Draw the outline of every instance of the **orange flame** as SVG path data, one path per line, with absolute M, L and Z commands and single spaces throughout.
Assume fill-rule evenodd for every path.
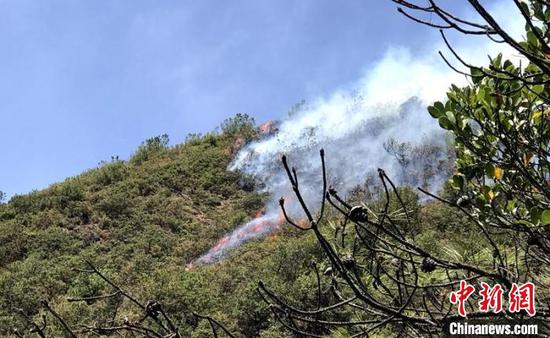
M 188 271 L 192 270 L 197 264 L 206 264 L 211 263 L 223 257 L 225 251 L 240 245 L 242 241 L 259 236 L 264 233 L 268 235 L 268 240 L 275 240 L 279 237 L 274 233 L 279 230 L 286 220 L 282 211 L 280 209 L 277 217 L 266 216 L 267 208 L 263 207 L 255 213 L 255 219 L 241 226 L 222 238 L 205 254 L 193 262 L 188 264 L 185 269 Z M 289 196 L 289 200 L 293 200 L 293 196 Z

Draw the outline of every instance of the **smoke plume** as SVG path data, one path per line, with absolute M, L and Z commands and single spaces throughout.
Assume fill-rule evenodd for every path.
M 445 48 L 438 42 L 423 55 L 404 48 L 390 48 L 379 62 L 370 66 L 365 75 L 350 88 L 340 90 L 330 96 L 318 98 L 297 106 L 279 123 L 277 132 L 247 145 L 239 151 L 228 169 L 239 171 L 254 178 L 262 191 L 268 192 L 272 198 L 266 206 L 266 212 L 263 216 L 241 226 L 232 234 L 226 236 L 198 262 L 210 262 L 222 257 L 228 249 L 235 247 L 247 239 L 271 232 L 279 226 L 278 198 L 291 195 L 290 185 L 280 161 L 283 154 L 287 156 L 290 164 L 297 169 L 302 194 L 313 211 L 320 205 L 322 181 L 319 154 L 320 147 L 325 149 L 327 170 L 329 182 L 335 189 L 344 194 L 365 181 L 367 175 L 380 167 L 398 184 L 423 185 L 433 190 L 440 188 L 445 177 L 442 171 L 447 160 L 445 151 L 447 138 L 437 122 L 426 112 L 426 106 L 436 100 L 443 100 L 451 83 L 459 85 L 466 84 L 467 79 L 449 69 L 434 52 Z M 486 53 L 495 55 L 498 48 L 486 41 L 476 41 L 465 44 L 459 41 L 455 45 L 464 57 L 473 63 L 486 64 Z M 388 145 L 402 143 L 411 147 L 435 149 L 428 156 L 411 158 L 407 163 L 400 162 L 397 157 L 388 150 Z M 496 13 L 512 13 L 507 4 L 494 9 Z M 303 217 L 297 209 L 288 204 L 291 213 L 298 217 Z M 514 22 L 512 31 L 518 31 L 521 25 Z M 512 52 L 504 50 L 507 57 L 513 56 Z M 425 172 L 433 173 L 426 178 Z
M 419 161 L 407 164 L 405 168 L 387 148 L 388 142 L 403 143 L 416 147 L 428 145 L 446 149 L 446 137 L 436 122 L 426 112 L 426 105 L 435 99 L 442 97 L 449 83 L 448 78 L 454 76 L 445 69 L 424 60 L 414 60 L 408 51 L 403 49 L 392 49 L 352 91 L 341 91 L 327 98 L 322 98 L 302 105 L 279 124 L 277 133 L 271 136 L 249 144 L 240 151 L 229 168 L 251 176 L 274 198 L 267 206 L 268 211 L 278 207 L 276 202 L 280 196 L 288 196 L 290 192 L 289 182 L 279 160 L 284 153 L 292 166 L 296 167 L 300 181 L 301 192 L 314 210 L 321 200 L 321 163 L 319 157 L 320 147 L 325 149 L 327 171 L 330 184 L 336 189 L 343 193 L 364 182 L 368 174 L 381 167 L 400 184 L 419 184 L 420 178 L 413 175 L 422 172 L 426 164 Z M 435 174 L 424 184 L 436 188 L 441 185 L 441 175 Z M 444 151 L 439 151 L 433 164 L 437 168 L 443 160 Z

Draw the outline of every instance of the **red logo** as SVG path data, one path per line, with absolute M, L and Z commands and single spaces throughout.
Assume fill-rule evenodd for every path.
M 450 297 L 450 302 L 453 304 L 458 304 L 458 310 L 461 317 L 466 317 L 465 303 L 471 294 L 475 291 L 474 287 L 466 283 L 463 279 L 460 283 L 460 287 L 458 291 L 455 292 L 451 292 Z
M 509 295 L 509 312 L 519 312 L 524 309 L 531 317 L 536 313 L 535 308 L 535 287 L 533 283 L 529 282 L 519 286 L 515 283 L 513 283 Z
M 492 289 L 487 283 L 483 282 L 481 283 L 482 289 L 479 294 L 483 297 L 479 303 L 479 307 L 480 311 L 484 312 L 488 312 L 491 308 L 493 313 L 498 313 L 502 311 L 502 299 L 503 289 L 500 284 L 495 285 Z
M 520 284 L 513 283 L 508 295 L 508 310 L 513 313 L 524 311 L 530 316 L 536 315 L 535 304 L 535 285 L 529 281 L 528 283 Z M 502 301 L 504 290 L 501 284 L 497 284 L 492 287 L 482 281 L 481 288 L 478 294 L 481 300 L 478 303 L 480 311 L 498 313 L 502 311 L 503 307 L 503 301 Z M 467 317 L 466 309 L 465 305 L 468 299 L 475 291 L 475 287 L 462 280 L 459 289 L 450 293 L 450 303 L 458 305 L 458 312 L 460 316 Z

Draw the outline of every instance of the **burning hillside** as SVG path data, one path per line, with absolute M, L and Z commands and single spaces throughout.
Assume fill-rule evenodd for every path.
M 187 268 L 190 269 L 196 265 L 213 263 L 223 257 L 227 251 L 237 247 L 244 242 L 253 238 L 270 234 L 279 229 L 283 222 L 283 220 L 279 214 L 275 213 L 271 213 L 267 214 L 259 215 L 256 218 L 242 225 L 230 234 L 223 237 L 209 251 L 194 262 L 188 265 Z
M 414 97 L 402 103 L 370 106 L 365 102 L 353 99 L 348 106 L 334 107 L 330 106 L 308 107 L 298 114 L 280 123 L 268 122 L 259 126 L 260 138 L 240 149 L 229 169 L 239 171 L 256 181 L 255 189 L 268 193 L 273 197 L 266 205 L 262 214 L 219 240 L 217 244 L 193 264 L 211 263 L 220 259 L 231 249 L 250 239 L 269 234 L 280 227 L 283 222 L 276 199 L 282 196 L 291 196 L 291 190 L 280 161 L 281 154 L 286 154 L 302 175 L 301 188 L 305 198 L 314 210 L 320 201 L 321 174 L 318 150 L 323 146 L 327 154 L 327 170 L 330 182 L 338 191 L 345 193 L 364 181 L 369 173 L 382 166 L 399 184 L 424 185 L 437 189 L 441 185 L 444 167 L 447 162 L 445 139 L 425 112 L 423 102 Z M 423 149 L 422 156 L 412 156 L 406 161 L 388 150 L 389 139 L 395 144 L 401 143 Z M 298 220 L 303 217 L 293 203 L 287 203 L 288 213 Z M 428 178 L 424 173 L 431 173 Z
M 281 122 L 268 122 L 259 126 L 259 138 L 247 144 L 240 144 L 228 169 L 240 172 L 256 183 L 248 185 L 253 190 L 269 193 L 272 197 L 265 206 L 266 214 L 237 228 L 235 232 L 226 236 L 199 261 L 210 262 L 222 257 L 227 250 L 235 247 L 247 239 L 263 235 L 269 231 L 255 231 L 257 224 L 277 224 L 278 207 L 277 199 L 290 193 L 289 183 L 279 160 L 284 153 L 296 167 L 302 178 L 300 184 L 303 197 L 315 212 L 315 206 L 320 205 L 321 170 L 318 155 L 319 148 L 324 148 L 327 155 L 327 173 L 330 184 L 343 195 L 362 183 L 380 167 L 398 184 L 420 185 L 435 191 L 439 188 L 447 174 L 449 160 L 445 135 L 434 120 L 426 112 L 426 104 L 442 96 L 452 75 L 436 66 L 428 59 L 411 60 L 410 55 L 401 51 L 391 51 L 384 59 L 372 68 L 371 72 L 349 91 L 339 91 L 331 96 L 300 105 L 298 109 Z M 294 203 L 288 203 L 288 212 L 294 219 L 303 217 Z M 399 78 L 398 82 L 388 80 Z

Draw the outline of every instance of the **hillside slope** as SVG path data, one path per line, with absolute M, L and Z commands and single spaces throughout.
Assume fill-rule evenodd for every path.
M 207 331 L 206 323 L 198 323 L 191 313 L 195 311 L 214 315 L 245 335 L 256 335 L 265 327 L 266 312 L 254 310 L 260 307 L 253 291 L 260 278 L 269 278 L 273 285 L 293 283 L 302 269 L 298 267 L 315 251 L 313 242 L 295 238 L 290 233 L 283 245 L 276 246 L 272 238 L 249 243 L 246 247 L 233 253 L 231 260 L 186 271 L 186 265 L 206 251 L 225 233 L 252 217 L 263 206 L 262 196 L 243 190 L 239 174 L 226 171 L 235 144 L 253 136 L 253 125 L 248 121 L 231 120 L 223 126 L 223 132 L 191 137 L 183 144 L 168 148 L 166 136 L 149 139 L 140 147 L 129 161 L 112 160 L 82 174 L 51 186 L 47 189 L 13 197 L 7 204 L 0 204 L 0 336 L 9 336 L 13 328 L 25 329 L 26 322 L 14 309 L 21 308 L 27 314 L 34 315 L 40 312 L 39 302 L 46 299 L 73 325 L 93 322 L 110 316 L 116 306 L 109 301 L 99 301 L 92 306 L 67 302 L 65 298 L 108 293 L 109 289 L 99 280 L 81 275 L 73 269 L 82 267 L 84 260 L 90 260 L 105 273 L 142 300 L 155 299 L 162 302 L 177 320 L 185 336 L 205 336 Z M 53 336 L 62 332 L 52 321 L 48 329 Z M 118 312 L 131 316 L 133 311 L 123 304 Z M 297 255 L 304 258 L 281 264 L 285 257 Z

